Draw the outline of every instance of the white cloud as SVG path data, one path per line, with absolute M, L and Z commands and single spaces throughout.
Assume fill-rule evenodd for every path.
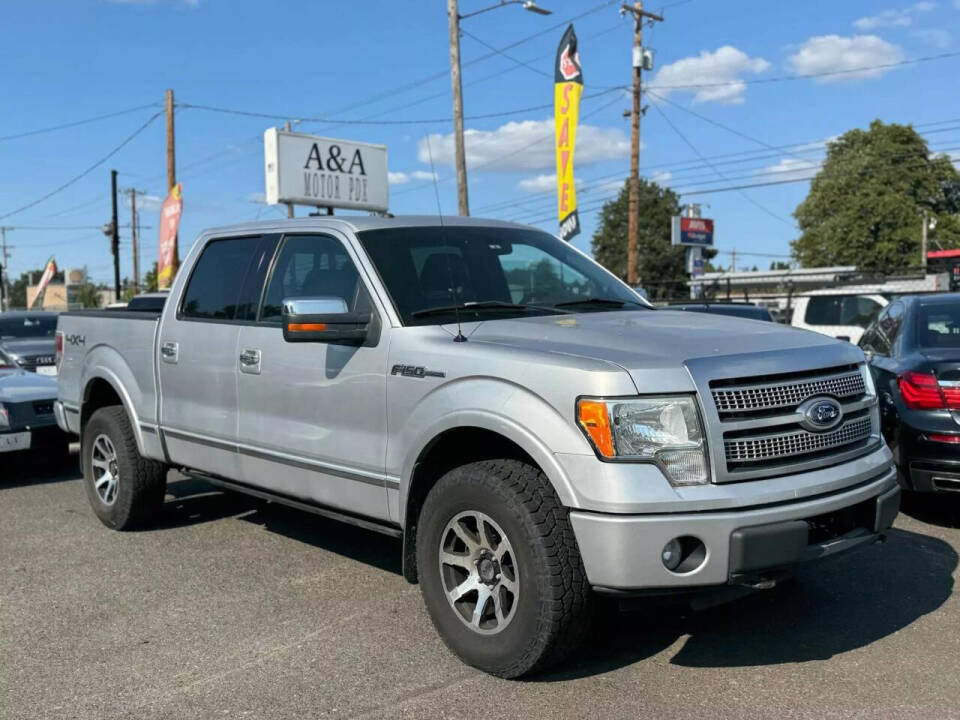
M 884 10 L 875 15 L 862 17 L 853 22 L 856 29 L 865 31 L 881 28 L 896 28 L 909 27 L 913 22 L 915 16 L 920 13 L 930 12 L 936 8 L 936 4 L 932 2 L 918 2 L 912 5 L 902 8 Z
M 878 68 L 873 66 L 896 63 L 904 59 L 900 48 L 874 35 L 857 35 L 850 37 L 834 35 L 810 37 L 787 61 L 792 71 L 797 74 L 803 75 L 841 71 L 854 71 L 860 68 L 873 68 L 855 72 L 850 72 L 818 78 L 819 83 L 863 78 L 877 78 L 888 72 L 893 68 Z
M 543 120 L 530 120 L 507 123 L 492 131 L 468 129 L 464 132 L 468 169 L 497 172 L 549 170 L 555 168 L 554 129 L 553 117 Z M 580 167 L 608 160 L 621 159 L 629 156 L 630 140 L 620 128 L 604 128 L 585 124 L 579 126 L 577 131 L 575 164 Z M 418 143 L 418 160 L 429 163 L 431 150 L 434 162 L 440 166 L 452 167 L 454 163 L 453 135 L 430 134 L 429 139 L 423 138 Z
M 757 175 L 765 175 L 768 180 L 775 181 L 797 179 L 810 177 L 819 167 L 818 163 L 811 161 L 793 157 L 786 157 L 781 159 L 778 163 L 767 166 L 757 171 Z
M 912 36 L 929 45 L 939 49 L 946 49 L 953 43 L 949 32 L 943 29 L 938 29 L 932 28 L 930 29 L 916 30 L 911 33 Z
M 400 185 L 408 183 L 410 179 L 409 173 L 389 171 L 388 174 L 388 185 Z
M 540 174 L 535 177 L 522 179 L 518 184 L 518 189 L 531 193 L 543 193 L 553 191 L 557 186 L 557 177 L 554 172 L 553 174 Z
M 650 88 L 663 95 L 676 90 L 683 90 L 682 86 L 703 85 L 699 88 L 691 87 L 685 91 L 694 93 L 694 102 L 743 103 L 746 86 L 742 76 L 765 72 L 771 66 L 768 61 L 759 57 L 752 58 L 737 48 L 730 46 L 722 46 L 713 52 L 703 51 L 697 57 L 687 57 L 662 67 L 650 83 Z
M 651 176 L 651 180 L 659 185 L 663 186 L 669 183 L 672 179 L 672 173 L 668 171 L 660 171 L 655 173 Z
M 415 180 L 424 181 L 434 181 L 437 177 L 436 173 L 418 170 L 411 173 L 411 177 Z

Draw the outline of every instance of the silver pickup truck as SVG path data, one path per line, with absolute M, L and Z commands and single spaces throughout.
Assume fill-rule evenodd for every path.
M 403 538 L 403 575 L 420 584 L 428 612 L 445 643 L 466 662 L 506 678 L 541 670 L 563 658 L 586 634 L 595 593 L 616 597 L 769 588 L 798 564 L 877 541 L 899 510 L 899 490 L 890 452 L 880 437 L 876 393 L 860 350 L 851 344 L 770 323 L 655 309 L 587 256 L 543 231 L 503 222 L 437 218 L 315 217 L 300 220 L 241 225 L 204 232 L 189 251 L 162 312 L 74 312 L 60 316 L 58 423 L 81 437 L 84 483 L 95 514 L 116 530 L 145 526 L 160 515 L 169 467 L 236 490 Z

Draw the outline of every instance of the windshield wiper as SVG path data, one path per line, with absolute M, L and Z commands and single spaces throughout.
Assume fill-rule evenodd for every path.
M 639 302 L 637 302 L 606 298 L 600 298 L 592 297 L 583 299 L 556 303 L 554 307 L 569 307 L 581 305 L 593 305 L 607 307 L 619 308 L 629 303 L 629 304 L 647 308 Z
M 541 308 L 534 306 L 491 300 L 487 301 L 480 301 L 466 302 L 454 305 L 429 308 L 414 311 L 411 315 L 414 317 L 421 317 L 430 315 L 452 313 L 458 311 L 493 310 L 499 310 L 518 311 L 523 312 L 533 310 L 545 310 L 548 308 Z

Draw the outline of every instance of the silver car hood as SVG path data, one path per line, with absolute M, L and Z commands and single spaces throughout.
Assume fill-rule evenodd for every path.
M 630 373 L 639 391 L 649 388 L 665 391 L 691 389 L 689 372 L 708 372 L 711 377 L 737 377 L 862 362 L 862 353 L 856 346 L 819 334 L 769 322 L 706 314 L 658 310 L 599 312 L 486 321 L 464 331 L 471 341 L 505 345 L 534 351 L 574 355 L 615 363 Z
M 21 371 L 8 374 L 0 374 L 0 402 L 13 404 L 41 400 L 51 400 L 57 397 L 57 381 L 51 378 Z

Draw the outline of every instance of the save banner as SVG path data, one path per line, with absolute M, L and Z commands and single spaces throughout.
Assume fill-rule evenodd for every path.
M 57 272 L 57 266 L 54 257 L 51 256 L 48 260 L 43 273 L 40 279 L 34 299 L 31 307 L 35 307 L 39 304 L 42 308 L 42 302 L 45 291 L 48 286 Z
M 558 216 L 561 238 L 567 242 L 580 233 L 580 227 L 574 181 L 574 155 L 580 100 L 583 90 L 583 80 L 575 33 L 572 23 L 563 35 L 558 49 L 555 70 L 555 130 L 558 195 Z
M 182 213 L 182 184 L 178 183 L 173 187 L 161 206 L 160 215 L 158 268 L 157 272 L 158 288 L 163 289 L 170 288 L 179 264 L 177 249 L 177 237 L 179 221 Z

